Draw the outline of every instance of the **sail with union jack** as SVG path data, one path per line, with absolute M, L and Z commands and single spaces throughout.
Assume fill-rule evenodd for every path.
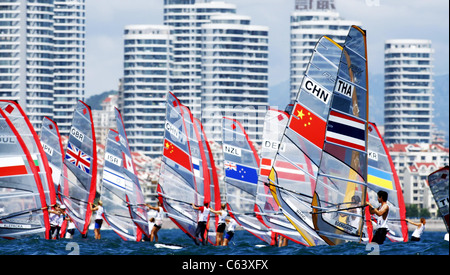
M 90 172 L 91 157 L 82 151 L 74 145 L 73 144 L 69 142 L 67 147 L 67 151 L 65 157 L 66 160 L 74 165 L 84 172 L 89 174 Z

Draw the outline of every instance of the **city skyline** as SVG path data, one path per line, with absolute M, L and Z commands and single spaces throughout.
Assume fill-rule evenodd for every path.
M 449 34 L 448 14 L 449 2 L 444 0 L 422 1 L 416 0 L 412 1 L 402 0 L 397 1 L 375 0 L 335 0 L 336 9 L 344 19 L 362 21 L 362 28 L 368 31 L 369 70 L 370 74 L 384 74 L 384 44 L 386 40 L 400 38 L 427 39 L 432 41 L 432 45 L 435 50 L 433 71 L 435 75 L 449 74 L 449 52 L 448 48 L 449 40 Z M 120 78 L 123 77 L 123 34 L 125 25 L 134 24 L 163 24 L 163 1 L 134 0 L 130 1 L 110 0 L 98 0 L 86 3 L 87 20 L 86 67 L 86 97 L 110 90 L 117 90 Z M 273 86 L 289 80 L 290 37 L 290 16 L 295 8 L 295 0 L 265 0 L 261 1 L 253 0 L 227 0 L 227 3 L 235 3 L 238 13 L 252 17 L 252 24 L 269 26 L 269 86 Z

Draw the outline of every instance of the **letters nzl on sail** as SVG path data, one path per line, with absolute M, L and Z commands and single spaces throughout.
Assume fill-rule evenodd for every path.
M 225 144 L 223 146 L 223 152 L 228 154 L 240 157 L 241 155 L 241 149 L 237 147 L 232 146 Z

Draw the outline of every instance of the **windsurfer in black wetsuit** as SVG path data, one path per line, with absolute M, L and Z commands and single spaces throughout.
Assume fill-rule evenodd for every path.
M 207 241 L 207 236 L 205 236 L 205 232 L 210 212 L 209 206 L 209 202 L 204 202 L 204 206 L 200 206 L 200 207 L 193 204 L 192 205 L 193 209 L 198 211 L 199 209 L 200 213 L 194 238 L 194 242 L 198 245 L 197 237 L 199 234 L 203 245 L 206 245 Z

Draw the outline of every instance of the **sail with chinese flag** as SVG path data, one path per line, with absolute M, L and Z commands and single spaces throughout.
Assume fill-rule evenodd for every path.
M 304 245 L 308 246 L 327 245 L 315 230 L 311 214 L 312 210 L 311 205 L 324 143 L 328 115 L 332 97 L 332 93 L 337 76 L 338 66 L 342 51 L 342 47 L 330 38 L 324 36 L 319 39 L 311 56 L 310 61 L 302 81 L 301 87 L 292 108 L 292 112 L 281 139 L 281 143 L 275 155 L 269 175 L 269 185 L 273 196 L 278 205 L 282 208 L 283 213 L 304 239 Z

